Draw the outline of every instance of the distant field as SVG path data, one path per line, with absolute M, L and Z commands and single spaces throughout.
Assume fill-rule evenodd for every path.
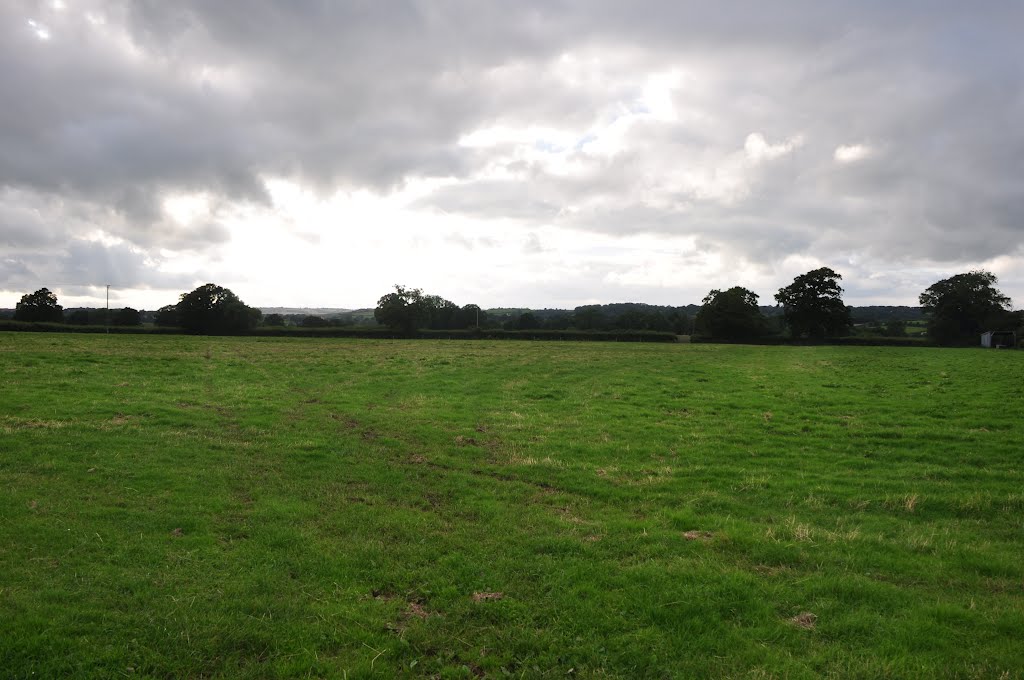
M 1017 678 L 1024 660 L 1024 352 L 907 348 L 407 341 L 2 334 L 0 338 L 0 667 L 3 677 L 394 677 L 456 677 Z

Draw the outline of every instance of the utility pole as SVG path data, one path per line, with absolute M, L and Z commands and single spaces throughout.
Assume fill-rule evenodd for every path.
M 110 286 L 108 283 L 106 286 L 106 310 L 105 317 L 106 333 L 110 334 L 109 333 L 109 292 Z

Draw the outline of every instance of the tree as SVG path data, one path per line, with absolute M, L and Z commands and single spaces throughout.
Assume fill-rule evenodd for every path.
M 573 323 L 574 327 L 580 330 L 599 330 L 603 328 L 606 322 L 604 315 L 599 305 L 585 305 L 576 307 L 573 314 Z
M 783 306 L 783 314 L 785 322 L 794 337 L 804 337 L 821 338 L 840 335 L 846 332 L 852 324 L 850 309 L 843 302 L 841 297 L 843 290 L 838 282 L 843 277 L 828 267 L 823 267 L 796 277 L 793 283 L 779 290 L 775 297 L 776 301 Z
M 63 319 L 63 308 L 57 304 L 57 296 L 46 288 L 41 288 L 33 293 L 24 295 L 17 304 L 13 318 L 17 321 L 38 322 L 50 322 L 61 323 Z
M 318 328 L 327 327 L 331 324 L 324 318 L 316 315 L 307 315 L 300 321 L 299 325 L 304 328 Z
M 570 328 L 572 325 L 572 316 L 568 313 L 555 313 L 547 316 L 543 321 L 543 328 L 549 330 L 564 330 Z
M 670 325 L 670 330 L 677 334 L 690 334 L 692 330 L 692 325 L 689 316 L 683 311 L 677 309 L 670 313 L 667 319 Z
M 353 314 L 349 313 L 345 314 L 339 314 L 332 317 L 328 320 L 329 325 L 333 327 L 350 327 L 355 325 L 355 318 Z
M 663 332 L 671 330 L 671 324 L 663 312 L 659 311 L 651 311 L 645 316 L 644 323 L 644 329 Z
M 486 323 L 487 317 L 486 313 L 476 304 L 467 304 L 462 307 L 459 314 L 459 328 L 473 328 L 480 327 Z
M 176 309 L 180 326 L 193 333 L 217 335 L 241 333 L 255 327 L 262 315 L 260 310 L 246 306 L 231 290 L 209 283 L 201 286 L 189 293 L 182 294 Z
M 165 305 L 156 311 L 154 318 L 154 325 L 161 327 L 179 327 L 179 317 L 176 305 Z
M 385 325 L 395 330 L 411 334 L 424 323 L 428 323 L 430 318 L 429 310 L 421 289 L 411 289 L 395 284 L 395 292 L 389 293 L 381 297 L 374 312 L 374 317 L 378 323 Z
M 140 326 L 142 323 L 141 314 L 139 311 L 129 307 L 126 307 L 114 313 L 111 321 L 111 325 L 118 326 Z
M 459 327 L 460 308 L 452 302 L 439 296 L 433 295 L 427 295 L 422 298 L 427 317 L 426 324 L 429 328 L 437 330 L 447 330 Z
M 515 322 L 515 328 L 518 330 L 535 330 L 541 328 L 541 324 L 535 315 L 530 310 L 525 312 L 521 313 Z
M 82 308 L 80 309 L 66 310 L 66 312 L 70 311 L 70 313 L 66 313 L 65 323 L 76 325 L 88 325 L 91 323 L 92 313 L 93 310 Z
M 765 333 L 765 320 L 758 307 L 758 295 L 743 287 L 734 287 L 724 291 L 713 289 L 703 300 L 703 305 L 696 315 L 697 329 L 713 338 L 731 340 L 746 340 L 755 338 Z
M 263 321 L 264 325 L 268 326 L 277 327 L 282 327 L 286 325 L 284 317 L 280 314 L 270 314 L 265 317 Z
M 892 320 L 885 323 L 883 331 L 883 335 L 887 337 L 906 337 L 906 322 L 901 320 Z
M 645 313 L 635 307 L 631 307 L 626 309 L 614 318 L 611 325 L 615 328 L 627 330 L 641 330 L 645 329 Z
M 988 271 L 970 271 L 934 283 L 919 296 L 920 305 L 928 316 L 927 334 L 941 344 L 975 344 L 981 333 L 987 330 L 1001 330 L 999 326 L 1008 325 L 1016 326 L 1016 321 L 1009 312 L 1010 300 L 995 288 L 997 277 Z

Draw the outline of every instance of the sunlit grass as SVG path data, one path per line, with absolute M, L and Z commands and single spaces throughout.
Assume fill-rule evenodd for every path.
M 1024 477 L 1021 470 L 1022 354 L 1011 352 L 892 348 L 394 341 L 1 334 L 0 341 L 0 666 L 10 676 L 288 676 L 593 677 L 1017 677 L 1024 666 Z

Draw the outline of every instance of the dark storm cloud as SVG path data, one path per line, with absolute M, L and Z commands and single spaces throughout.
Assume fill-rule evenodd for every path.
M 0 286 L 7 290 L 29 291 L 39 287 L 41 282 L 68 295 L 76 295 L 78 290 L 94 292 L 108 284 L 117 289 L 184 289 L 194 285 L 196 277 L 185 274 L 169 274 L 158 271 L 158 263 L 142 252 L 125 244 L 106 245 L 96 241 L 74 240 L 44 253 L 26 250 L 4 259 L 0 268 Z
M 74 282 L 86 283 L 99 282 L 108 283 L 117 288 L 185 288 L 194 282 L 193 276 L 161 273 L 155 270 L 155 263 L 138 251 L 124 244 L 108 246 L 98 242 L 76 241 L 70 244 L 62 256 L 63 260 L 60 269 Z
M 7 189 L 0 192 L 0 246 L 8 251 L 25 248 L 36 249 L 43 249 L 52 245 L 60 240 L 61 232 L 60 228 L 44 214 L 24 192 Z M 51 206 L 45 211 L 51 215 L 57 212 Z
M 617 234 L 648 232 L 695 236 L 701 246 L 736 251 L 758 261 L 799 253 L 863 252 L 881 258 L 916 256 L 940 260 L 978 259 L 1013 251 L 1024 242 L 1023 44 L 1015 33 L 1024 22 L 1021 3 L 902 2 L 546 2 L 333 2 L 256 0 L 245 4 L 197 2 L 68 2 L 62 11 L 38 2 L 8 2 L 0 6 L 0 243 L 0 254 L 24 253 L 101 229 L 142 249 L 203 250 L 229 238 L 215 210 L 192 226 L 169 220 L 163 200 L 178 193 L 205 192 L 217 202 L 270 205 L 263 178 L 289 176 L 328 194 L 339 187 L 388 191 L 417 176 L 459 179 L 419 204 L 480 218 L 497 217 Z M 575 173 L 557 174 L 540 162 L 508 157 L 509 145 L 479 148 L 458 144 L 465 135 L 494 125 L 554 127 L 580 134 Z M 648 74 L 692 69 L 702 80 L 678 84 L 671 94 L 679 119 L 638 121 L 625 135 L 619 153 L 588 153 L 584 134 L 636 105 Z M 744 158 L 744 141 L 755 132 L 773 146 L 801 137 L 790 152 L 754 162 Z M 840 163 L 834 150 L 860 144 L 868 150 L 862 159 Z M 570 53 L 586 55 L 568 77 L 553 66 Z M 481 171 L 504 162 L 512 177 L 495 181 Z M 93 268 L 100 253 L 75 251 Z M 126 278 L 147 282 L 140 269 Z
M 5 289 L 13 290 L 24 289 L 28 292 L 28 288 L 32 285 L 32 282 L 36 280 L 32 272 L 23 261 L 12 258 L 6 258 L 0 262 L 0 285 Z

